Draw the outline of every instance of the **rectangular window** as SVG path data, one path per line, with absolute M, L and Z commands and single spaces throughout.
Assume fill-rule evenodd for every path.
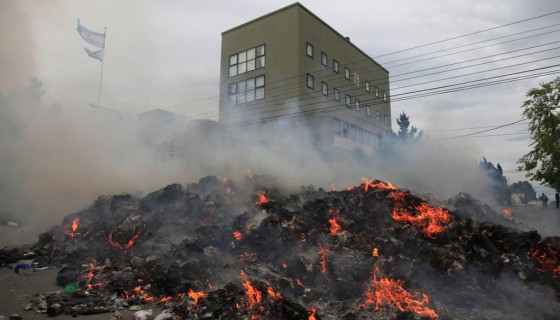
M 313 58 L 313 45 L 309 43 L 307 43 L 306 46 L 306 55 L 312 58 Z
M 328 96 L 328 84 L 326 82 L 322 82 L 322 94 L 326 96 Z
M 384 102 L 388 102 L 388 94 L 385 90 L 383 93 L 383 98 Z
M 327 54 L 323 52 L 321 52 L 321 64 L 326 67 L 328 66 L 327 58 Z
M 359 75 L 356 71 L 354 74 L 354 84 L 357 86 L 361 85 L 360 84 L 360 80 Z
M 230 56 L 229 59 L 229 77 L 231 77 L 251 71 L 265 67 L 265 45 L 260 45 L 260 46 L 249 49 Z
M 381 121 L 380 114 L 380 112 L 378 111 L 376 111 L 376 119 L 377 121 Z
M 375 87 L 375 94 L 376 98 L 379 98 L 379 88 L 377 87 Z
M 342 135 L 344 138 L 348 138 L 349 136 L 350 126 L 349 128 L 349 123 L 345 122 L 343 122 L 342 125 Z
M 384 115 L 384 123 L 387 127 L 389 124 L 389 120 L 388 115 Z
M 342 136 L 342 121 L 338 119 L 335 119 L 334 127 L 334 131 L 335 135 Z
M 333 59 L 333 70 L 335 73 L 339 73 L 339 64 L 337 60 Z
M 307 87 L 313 89 L 314 87 L 314 78 L 311 74 L 307 74 Z
M 340 101 L 340 93 L 339 89 L 335 88 L 334 89 L 334 100 L 336 101 Z
M 365 81 L 365 88 L 366 92 L 370 92 L 370 83 L 369 81 Z
M 371 117 L 371 107 L 368 105 L 366 105 L 366 115 L 369 117 Z
M 347 107 L 351 107 L 351 97 L 350 95 L 346 95 L 345 97 L 346 101 L 346 105 Z
M 350 80 L 350 69 L 346 67 L 345 68 L 345 78 L 348 80 Z
M 349 135 L 351 140 L 356 141 L 357 137 L 357 127 L 354 125 L 350 125 L 350 133 Z
M 357 127 L 357 140 L 359 143 L 363 143 L 363 129 L 361 127 Z
M 357 99 L 355 99 L 355 109 L 356 111 L 360 111 L 360 101 Z
M 236 105 L 257 100 L 264 99 L 265 78 L 264 75 L 256 77 L 234 83 L 228 85 L 228 91 L 229 101 L 230 105 Z

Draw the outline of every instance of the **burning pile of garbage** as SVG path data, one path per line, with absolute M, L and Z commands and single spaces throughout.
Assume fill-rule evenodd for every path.
M 88 209 L 67 215 L 61 224 L 40 235 L 37 243 L 28 248 L 1 252 L 1 262 L 8 263 L 21 258 L 32 259 L 42 265 L 64 265 L 56 279 L 64 289 L 63 293 L 37 297 L 29 307 L 49 315 L 102 313 L 140 305 L 156 305 L 165 310 L 169 319 L 495 319 L 553 319 L 560 311 L 557 299 L 560 294 L 560 244 L 557 237 L 544 239 L 535 231 L 527 231 L 509 215 L 496 212 L 466 194 L 444 201 L 429 195 L 417 195 L 382 181 L 363 179 L 360 185 L 339 191 L 303 187 L 299 193 L 286 196 L 280 194 L 267 177 L 247 176 L 240 186 L 225 178 L 207 177 L 185 187 L 175 183 L 141 198 L 126 194 L 99 197 Z

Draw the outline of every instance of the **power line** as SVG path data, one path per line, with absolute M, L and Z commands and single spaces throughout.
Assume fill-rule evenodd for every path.
M 521 122 L 526 120 L 528 119 L 523 118 L 522 119 L 509 123 L 501 125 L 484 130 L 458 136 L 444 138 L 432 139 L 433 140 L 447 140 L 461 138 L 472 136 L 491 131 L 510 126 Z
M 556 14 L 560 12 L 560 10 L 553 12 L 534 17 L 514 22 L 499 26 L 478 31 L 458 36 L 446 39 L 433 42 L 426 44 L 413 47 L 406 49 L 400 50 L 385 54 L 374 57 L 374 58 L 378 58 L 399 53 L 412 50 L 445 42 L 465 37 L 497 29 L 529 21 Z

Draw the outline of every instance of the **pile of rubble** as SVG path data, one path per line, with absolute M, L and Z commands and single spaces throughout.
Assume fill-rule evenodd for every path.
M 185 187 L 175 183 L 141 198 L 126 194 L 99 197 L 89 208 L 66 216 L 61 224 L 40 235 L 37 243 L 27 248 L 5 248 L 0 253 L 0 262 L 7 264 L 23 258 L 32 259 L 42 265 L 64 265 L 56 279 L 65 290 L 55 294 L 37 296 L 29 307 L 51 315 L 100 313 L 138 306 L 155 305 L 167 310 L 166 317 L 181 319 L 498 319 L 553 319 L 560 311 L 560 271 L 559 238 L 542 238 L 536 231 L 527 231 L 510 216 L 496 212 L 464 193 L 443 202 L 432 196 L 415 195 L 385 182 L 363 179 L 361 185 L 340 191 L 327 191 L 306 186 L 297 194 L 281 195 L 267 177 L 250 176 L 239 186 L 228 180 L 207 177 Z

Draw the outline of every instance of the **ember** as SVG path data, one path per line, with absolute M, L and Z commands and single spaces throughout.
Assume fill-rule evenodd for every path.
M 424 198 L 383 181 L 363 179 L 363 185 L 336 191 L 302 187 L 301 192 L 284 196 L 262 176 L 253 176 L 240 185 L 215 177 L 206 177 L 194 184 L 169 186 L 142 197 L 123 194 L 99 197 L 91 207 L 65 217 L 62 224 L 41 235 L 38 243 L 23 251 L 0 249 L 0 260 L 6 265 L 32 256 L 41 265 L 66 265 L 56 278 L 60 286 L 76 285 L 75 294 L 59 295 L 52 293 L 34 296 L 31 309 L 44 313 L 44 305 L 65 301 L 65 307 L 50 308 L 69 315 L 108 312 L 125 306 L 165 304 L 179 319 L 262 319 L 281 320 L 356 319 L 495 319 L 554 319 L 545 313 L 560 314 L 560 305 L 553 299 L 560 294 L 560 239 L 553 237 L 543 238 L 535 231 L 529 231 L 513 219 L 504 219 L 501 214 L 465 194 L 441 202 L 432 196 L 429 205 Z M 537 307 L 527 307 L 532 303 L 520 303 L 528 297 L 539 302 Z M 73 237 L 67 234 L 76 218 L 75 232 L 82 234 Z M 262 206 L 252 204 L 261 196 L 266 199 Z M 230 184 L 235 192 L 223 194 Z M 273 195 L 275 201 L 269 201 L 265 195 Z M 454 210 L 439 207 L 443 203 Z M 194 288 L 208 288 L 197 293 Z M 543 297 L 553 301 L 546 304 Z M 501 280 L 508 285 L 498 286 Z
M 108 242 L 114 247 L 124 250 L 126 250 L 133 246 L 136 240 L 142 233 L 142 231 L 138 231 L 137 233 L 133 235 L 131 239 L 129 240 L 123 245 L 113 240 L 112 235 L 112 233 L 109 234 Z
M 560 275 L 560 271 L 559 250 L 551 243 L 546 243 L 544 246 L 541 242 L 537 247 L 529 251 L 528 255 L 539 263 L 540 265 L 539 271 L 547 272 L 552 272 L 556 274 Z
M 81 218 L 77 217 L 73 219 L 70 227 L 66 229 L 65 234 L 72 238 L 80 234 L 77 231 L 79 224 L 80 219 Z
M 194 304 L 195 306 L 199 304 L 198 303 L 199 299 L 205 298 L 209 295 L 207 293 L 200 291 L 202 292 L 195 292 L 191 289 L 189 289 L 188 296 L 189 297 L 194 300 Z
M 331 236 L 335 236 L 336 235 L 342 231 L 342 229 L 337 220 L 338 212 L 338 211 L 331 209 L 330 208 L 329 212 L 332 216 L 333 217 L 329 219 L 330 227 L 330 234 Z
M 233 237 L 234 235 L 235 240 L 239 241 L 240 240 L 243 238 L 243 234 L 239 231 L 237 231 L 237 230 L 233 232 Z
M 504 207 L 502 211 L 504 215 L 511 216 L 512 214 L 513 213 L 509 210 L 505 208 Z
M 264 194 L 260 193 L 258 196 L 258 201 L 256 203 L 257 205 L 261 205 L 266 203 L 270 201 L 269 200 Z
M 316 308 L 312 308 L 310 312 L 309 311 L 309 316 L 308 320 L 316 320 Z
M 415 215 L 399 205 L 396 205 L 392 215 L 393 219 L 400 222 L 410 223 L 418 227 L 420 230 L 426 237 L 434 239 L 445 230 L 446 226 L 444 226 L 452 220 L 447 210 L 443 208 L 433 208 L 427 203 L 421 203 L 414 206 L 415 210 L 419 212 L 419 214 Z
M 321 271 L 322 273 L 326 273 L 327 271 L 327 261 L 326 256 L 327 254 L 331 254 L 332 252 L 331 250 L 324 248 L 320 246 L 319 248 L 319 252 L 321 268 L 322 268 Z
M 262 297 L 262 293 L 251 285 L 251 283 L 248 279 L 247 276 L 244 271 L 241 271 L 241 275 L 240 276 L 242 280 L 242 284 L 245 289 L 247 297 L 248 297 L 248 306 L 249 308 L 253 308 L 257 306 L 261 301 Z
M 367 289 L 365 293 L 366 297 L 366 301 L 359 306 L 362 308 L 366 308 L 370 305 L 374 305 L 375 311 L 379 311 L 385 308 L 395 308 L 402 312 L 410 311 L 421 316 L 427 316 L 433 319 L 439 318 L 435 311 L 429 308 L 429 299 L 427 295 L 421 293 L 421 300 L 417 299 L 410 293 L 402 287 L 402 282 L 397 280 L 397 281 L 387 278 L 382 278 L 378 280 L 374 273 L 371 287 Z

